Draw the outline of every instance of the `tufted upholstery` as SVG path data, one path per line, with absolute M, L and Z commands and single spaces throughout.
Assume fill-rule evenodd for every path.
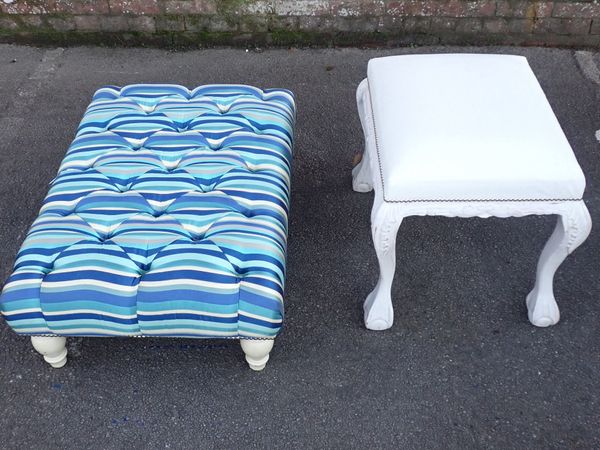
M 121 88 L 109 86 L 96 91 L 41 209 L 22 246 L 0 299 L 1 312 L 15 331 L 26 334 L 95 335 L 152 335 L 210 337 L 275 337 L 282 324 L 288 210 L 295 106 L 291 92 L 283 90 L 260 90 L 252 87 L 233 85 L 208 85 L 191 90 L 176 85 L 132 85 Z

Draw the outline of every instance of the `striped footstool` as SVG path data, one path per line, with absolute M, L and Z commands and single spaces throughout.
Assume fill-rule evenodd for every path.
M 0 298 L 0 310 L 9 325 L 19 334 L 31 335 L 34 348 L 55 368 L 66 364 L 66 336 L 154 336 L 239 339 L 251 369 L 263 369 L 283 320 L 283 295 L 295 103 L 291 92 L 284 90 L 264 90 L 242 85 L 207 85 L 192 90 L 176 85 L 132 85 L 124 87 L 104 87 L 94 95 L 41 209 L 18 254 L 13 271 Z

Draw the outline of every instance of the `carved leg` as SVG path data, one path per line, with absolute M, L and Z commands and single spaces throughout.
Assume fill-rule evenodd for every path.
M 67 360 L 66 338 L 59 336 L 44 337 L 38 336 L 32 336 L 31 339 L 32 344 L 36 351 L 44 356 L 45 361 L 55 368 L 61 368 L 66 364 Z
M 559 320 L 560 314 L 553 293 L 553 279 L 556 271 L 565 258 L 581 244 L 589 235 L 591 228 L 591 219 L 585 204 L 581 202 L 574 202 L 569 206 L 567 211 L 560 216 L 554 231 L 541 253 L 537 268 L 536 281 L 533 289 L 527 297 L 526 302 L 528 310 L 528 316 L 531 323 L 539 327 L 545 327 L 556 324 Z
M 246 360 L 252 370 L 259 371 L 263 370 L 269 358 L 269 354 L 273 347 L 274 343 L 274 339 L 263 339 L 259 340 L 249 339 L 241 339 L 240 341 L 242 349 L 245 354 Z
M 393 323 L 393 308 L 391 298 L 391 289 L 395 270 L 396 258 L 395 260 L 396 235 L 402 219 L 386 213 L 385 205 L 372 213 L 372 235 L 380 269 L 379 279 L 374 289 L 368 296 L 363 306 L 365 324 L 368 329 L 375 330 L 384 330 L 390 328 Z
M 372 148 L 374 135 L 372 129 L 372 122 L 370 112 L 370 101 L 368 95 L 368 84 L 366 79 L 359 84 L 356 95 L 358 111 L 364 135 L 365 143 L 365 149 L 363 153 L 362 160 L 352 169 L 353 185 L 353 190 L 357 192 L 370 192 L 373 188 L 373 182 L 369 152 L 376 150 Z

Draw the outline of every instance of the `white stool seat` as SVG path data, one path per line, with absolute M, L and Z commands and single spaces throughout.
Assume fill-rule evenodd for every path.
M 379 281 L 364 303 L 365 322 L 368 329 L 379 330 L 389 328 L 393 322 L 391 290 L 395 269 L 395 244 L 397 231 L 405 217 L 417 215 L 438 215 L 458 217 L 515 217 L 533 214 L 554 214 L 559 216 L 558 224 L 539 258 L 535 284 L 526 299 L 529 319 L 534 325 L 543 327 L 556 324 L 560 316 L 553 292 L 553 276 L 562 261 L 586 239 L 591 229 L 591 219 L 582 197 L 585 186 L 585 179 L 571 148 L 535 76 L 524 57 L 517 56 L 454 54 L 437 55 L 409 55 L 374 59 L 369 62 L 368 76 L 357 88 L 357 104 L 365 138 L 365 150 L 362 160 L 353 170 L 353 188 L 360 193 L 376 189 L 371 218 L 372 234 L 380 269 Z
M 368 66 L 368 83 L 373 111 L 377 149 L 385 201 L 440 200 L 549 200 L 581 199 L 585 185 L 584 177 L 571 148 L 526 58 L 520 56 L 457 54 L 409 55 L 372 59 Z

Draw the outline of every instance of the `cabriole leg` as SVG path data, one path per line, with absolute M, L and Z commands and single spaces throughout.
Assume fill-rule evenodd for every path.
M 273 347 L 274 343 L 274 339 L 241 339 L 240 341 L 242 349 L 245 354 L 246 360 L 252 370 L 259 371 L 263 370 L 269 358 L 269 354 Z
M 32 344 L 36 351 L 41 354 L 50 365 L 55 368 L 61 368 L 66 364 L 67 360 L 66 338 L 61 336 L 51 336 L 47 337 L 37 336 L 32 336 L 31 339 Z
M 542 251 L 537 268 L 536 281 L 533 289 L 526 298 L 529 319 L 532 324 L 539 327 L 545 327 L 556 324 L 560 318 L 560 313 L 553 294 L 553 280 L 555 272 L 568 255 L 584 242 L 591 230 L 591 219 L 588 211 L 584 203 L 581 201 L 572 203 L 564 214 L 560 215 L 553 233 Z
M 360 162 L 352 169 L 352 179 L 353 190 L 357 192 L 370 192 L 373 188 L 373 178 L 371 168 L 370 153 L 377 150 L 373 146 L 374 135 L 372 128 L 372 122 L 370 112 L 370 101 L 368 95 L 368 84 L 366 78 L 360 84 L 357 90 L 356 96 L 359 115 L 363 130 L 365 143 L 365 148 Z
M 393 323 L 393 309 L 391 297 L 391 289 L 395 271 L 396 261 L 395 255 L 397 231 L 401 223 L 401 219 L 385 213 L 384 208 L 381 208 L 372 215 L 372 236 L 379 264 L 380 272 L 379 278 L 377 284 L 372 292 L 368 296 L 363 306 L 364 312 L 364 320 L 367 328 L 373 330 L 384 330 L 390 328 Z

